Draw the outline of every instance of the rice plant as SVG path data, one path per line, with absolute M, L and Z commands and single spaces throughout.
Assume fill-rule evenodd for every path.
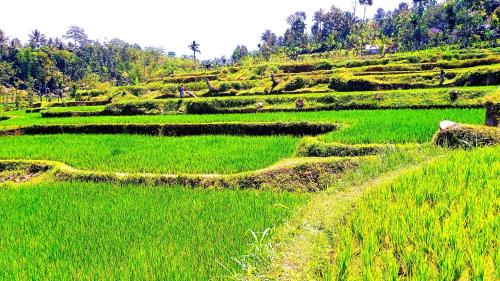
M 24 159 L 60 161 L 79 169 L 101 171 L 130 172 L 202 174 L 207 173 L 224 174 L 255 170 L 266 167 L 282 159 L 292 156 L 298 139 L 290 136 L 254 137 L 229 136 L 158 137 L 134 135 L 38 135 L 34 136 L 0 137 L 0 159 Z
M 282 112 L 251 114 L 222 114 L 200 115 L 168 115 L 146 116 L 114 116 L 66 118 L 41 118 L 39 114 L 9 113 L 13 116 L 10 120 L 0 121 L 0 129 L 23 125 L 50 124 L 75 124 L 98 123 L 199 123 L 224 122 L 278 122 L 301 121 L 332 122 L 341 123 L 347 125 L 341 130 L 324 136 L 324 140 L 348 143 L 384 143 L 391 142 L 396 143 L 429 142 L 436 131 L 440 120 L 450 120 L 461 123 L 474 124 L 483 124 L 485 117 L 485 109 L 445 109 L 421 110 L 399 109 L 397 110 L 364 110 L 342 111 L 300 112 Z
M 353 279 L 374 280 L 386 279 L 433 280 L 497 280 L 500 276 L 500 265 L 498 261 L 499 206 L 498 195 L 500 191 L 500 151 L 498 146 L 469 152 L 461 151 L 427 165 L 415 171 L 404 173 L 391 182 L 380 185 L 358 203 L 351 214 L 347 215 L 345 224 L 339 224 L 339 240 L 336 244 L 336 261 L 333 266 L 339 280 Z M 346 254 L 352 252 L 360 253 L 351 259 L 346 258 Z
M 222 265 L 235 267 L 232 258 L 241 256 L 249 243 L 253 242 L 252 231 L 261 232 L 282 222 L 288 218 L 295 206 L 304 202 L 309 197 L 305 194 L 246 191 L 227 191 L 191 190 L 180 188 L 155 188 L 148 186 L 117 186 L 109 184 L 73 183 L 46 183 L 16 187 L 0 186 L 0 280 L 28 280 L 32 279 L 63 280 L 108 280 L 112 279 L 161 280 L 208 280 L 212 278 L 221 279 L 228 274 Z

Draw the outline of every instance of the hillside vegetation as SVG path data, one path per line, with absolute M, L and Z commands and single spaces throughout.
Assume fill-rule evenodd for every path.
M 205 70 L 184 70 L 152 79 L 142 79 L 133 85 L 96 84 L 90 89 L 76 89 L 72 97 L 63 96 L 58 100 L 4 99 L 0 125 L 0 279 L 145 279 L 198 280 L 495 280 L 499 279 L 498 226 L 499 160 L 500 128 L 494 123 L 499 119 L 500 49 L 482 47 L 463 49 L 450 46 L 404 53 L 353 56 L 335 51 L 300 55 L 293 59 L 241 60 L 238 64 Z M 188 88 L 183 98 L 178 97 L 181 84 Z

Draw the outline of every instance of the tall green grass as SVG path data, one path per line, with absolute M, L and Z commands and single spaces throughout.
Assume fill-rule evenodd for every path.
M 233 266 L 232 257 L 238 257 L 245 252 L 246 245 L 252 241 L 250 230 L 260 232 L 281 223 L 288 218 L 294 206 L 302 203 L 309 197 L 304 194 L 260 192 L 252 191 L 225 191 L 191 190 L 176 188 L 158 188 L 143 186 L 116 186 L 109 184 L 74 183 L 49 183 L 18 187 L 0 186 L 0 280 L 208 280 L 213 277 L 221 278 L 227 274 L 222 265 Z
M 500 156 L 500 147 L 494 147 L 467 152 L 461 151 L 427 165 L 417 170 L 405 173 L 389 183 L 381 184 L 356 205 L 352 213 L 348 215 L 338 227 L 338 235 L 339 239 L 335 253 L 334 276 L 337 280 L 395 280 L 399 279 L 418 280 L 498 280 L 500 276 L 499 228 Z
M 402 109 L 398 110 L 364 110 L 342 111 L 300 112 L 281 112 L 254 114 L 224 114 L 202 115 L 174 115 L 152 116 L 127 116 L 105 117 L 56 118 L 41 118 L 39 114 L 10 113 L 13 118 L 0 122 L 0 129 L 14 126 L 38 124 L 72 124 L 95 123 L 194 123 L 217 122 L 272 122 L 305 121 L 335 122 L 347 124 L 347 128 L 327 135 L 324 140 L 348 143 L 381 143 L 392 142 L 397 143 L 426 142 L 430 141 L 438 126 L 439 122 L 446 119 L 469 124 L 483 124 L 485 117 L 485 109 L 447 109 L 417 110 Z
M 266 167 L 282 159 L 292 156 L 298 139 L 290 136 L 254 137 L 228 136 L 158 137 L 154 136 L 129 135 L 39 135 L 33 136 L 0 137 L 0 159 L 24 159 L 61 161 L 76 168 L 100 171 L 164 173 L 186 173 L 190 174 L 205 173 L 218 173 L 223 174 L 254 170 Z

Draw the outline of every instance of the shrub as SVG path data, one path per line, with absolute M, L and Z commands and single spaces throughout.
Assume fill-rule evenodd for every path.
M 309 82 L 305 79 L 304 78 L 299 76 L 300 77 L 295 77 L 293 78 L 285 84 L 283 89 L 286 91 L 292 91 L 300 89 L 305 87 L 308 86 Z
M 487 98 L 486 107 L 487 107 L 486 118 L 486 125 L 491 126 L 499 126 L 500 124 L 500 91 L 497 91 L 491 95 Z
M 297 122 L 277 123 L 259 123 L 201 123 L 179 124 L 79 124 L 57 125 L 34 125 L 13 129 L 0 131 L 0 136 L 4 135 L 27 135 L 50 134 L 138 134 L 168 136 L 179 136 L 202 135 L 208 134 L 215 135 L 248 135 L 255 136 L 278 135 L 289 135 L 298 136 L 323 134 L 333 131 L 337 129 L 337 125 L 329 123 Z
M 311 64 L 284 64 L 286 65 L 281 65 L 280 64 L 279 69 L 286 73 L 296 73 L 311 72 L 315 70 L 317 70 L 316 69 L 315 65 Z
M 151 101 L 146 101 L 142 102 L 134 102 L 114 103 L 106 107 L 104 111 L 109 115 L 138 115 L 157 114 L 163 110 L 159 107 L 160 103 Z
M 484 85 L 482 86 L 489 85 L 495 85 L 500 84 L 500 67 L 485 67 L 483 68 L 479 68 L 466 71 L 458 75 L 456 79 L 454 84 L 458 86 L 465 86 L 463 85 L 471 86 Z
M 211 80 L 217 80 L 219 76 L 215 75 L 199 75 L 197 76 L 186 76 L 170 77 L 163 79 L 163 83 L 167 84 L 168 83 L 175 83 L 179 84 L 188 83 L 199 82 L 203 82 L 207 79 Z
M 385 149 L 388 147 L 384 145 L 369 144 L 365 145 L 346 145 L 338 143 L 329 143 L 321 142 L 314 138 L 305 138 L 299 144 L 296 151 L 297 156 L 308 157 L 347 157 L 362 156 L 378 154 Z
M 95 106 L 106 105 L 112 102 L 110 101 L 112 100 L 105 100 L 103 101 L 76 101 L 64 102 L 58 103 L 60 102 L 53 103 L 48 106 L 52 107 L 64 107 L 83 106 Z
M 41 115 L 42 118 L 55 118 L 76 117 L 83 117 L 98 116 L 102 116 L 109 115 L 107 112 L 103 111 L 69 111 L 57 112 L 53 112 L 47 111 L 49 112 L 42 112 Z
M 493 127 L 462 125 L 459 125 L 437 132 L 432 141 L 437 145 L 453 148 L 471 148 L 485 146 L 491 146 L 500 144 L 500 128 Z
M 317 70 L 329 70 L 333 69 L 334 65 L 329 61 L 327 61 L 323 60 L 318 63 L 315 68 Z

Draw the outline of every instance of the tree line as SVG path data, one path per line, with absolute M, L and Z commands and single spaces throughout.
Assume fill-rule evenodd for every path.
M 394 51 L 411 51 L 440 46 L 454 44 L 466 48 L 477 42 L 481 42 L 489 46 L 496 46 L 500 33 L 500 0 L 448 0 L 439 3 L 435 0 L 414 0 L 409 3 L 403 2 L 393 10 L 378 9 L 371 19 L 366 17 L 366 7 L 373 5 L 373 0 L 354 0 L 352 11 L 345 11 L 333 6 L 328 10 L 321 9 L 315 12 L 312 17 L 312 26 L 308 30 L 306 13 L 299 11 L 289 16 L 286 20 L 288 27 L 284 34 L 278 35 L 270 30 L 266 30 L 262 35 L 258 51 L 252 54 L 268 59 L 272 54 L 285 53 L 293 58 L 300 54 L 315 53 L 336 50 L 351 50 L 360 51 L 364 49 L 366 45 L 373 45 L 390 48 Z M 233 59 L 237 61 L 246 55 L 250 54 L 245 46 L 238 46 L 234 52 Z M 363 18 L 355 16 L 360 8 L 364 9 Z
M 119 39 L 115 39 L 102 43 L 90 39 L 83 29 L 73 25 L 62 38 L 48 38 L 38 30 L 34 30 L 29 36 L 28 42 L 23 45 L 20 40 L 15 38 L 11 39 L 0 29 L 0 85 L 6 88 L 13 88 L 36 93 L 39 97 L 46 96 L 50 93 L 57 96 L 66 93 L 76 93 L 77 88 L 91 88 L 103 82 L 107 82 L 111 85 L 129 85 L 147 81 L 159 77 L 165 77 L 179 70 L 186 71 L 193 68 L 191 60 L 176 57 L 172 51 L 167 54 L 161 49 L 153 47 L 142 48 L 138 45 L 125 42 Z
M 345 11 L 333 6 L 328 10 L 320 9 L 313 14 L 311 27 L 306 26 L 307 16 L 305 12 L 296 12 L 286 19 L 289 28 L 280 36 L 268 29 L 262 35 L 257 51 L 251 51 L 244 45 L 237 46 L 230 58 L 223 57 L 199 62 L 196 57 L 200 50 L 200 44 L 194 41 L 189 45 L 193 55 L 179 58 L 172 52 L 165 53 L 162 49 L 153 47 L 145 48 L 116 39 L 101 43 L 96 40 L 91 40 L 81 27 L 71 26 L 62 38 L 48 38 L 38 30 L 32 31 L 26 44 L 15 38 L 10 38 L 0 29 L 0 91 L 6 87 L 23 90 L 41 97 L 51 95 L 61 96 L 65 93 L 76 94 L 77 88 L 92 88 L 102 83 L 113 85 L 131 85 L 167 76 L 180 71 L 188 71 L 199 65 L 208 69 L 237 63 L 247 56 L 269 60 L 273 54 L 285 54 L 294 60 L 299 54 L 317 53 L 335 50 L 352 50 L 359 52 L 367 45 L 375 45 L 384 50 L 403 51 L 419 50 L 437 46 L 454 44 L 463 47 L 467 47 L 478 42 L 491 46 L 496 46 L 500 32 L 500 0 L 448 0 L 439 3 L 435 0 L 413 0 L 410 5 L 404 2 L 392 10 L 378 9 L 373 17 L 367 18 L 366 13 L 367 7 L 373 5 L 373 0 L 354 0 L 352 10 Z M 359 8 L 364 10 L 362 18 L 356 16 Z

